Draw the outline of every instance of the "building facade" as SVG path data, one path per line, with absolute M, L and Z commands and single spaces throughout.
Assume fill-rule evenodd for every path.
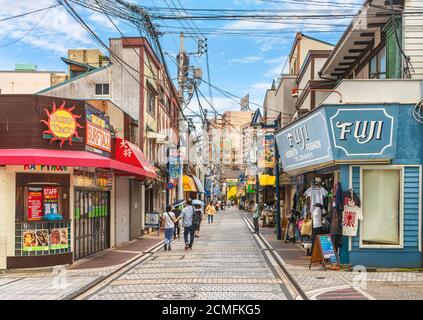
M 167 73 L 164 65 L 160 62 L 147 40 L 143 38 L 118 38 L 110 40 L 110 48 L 112 53 L 109 58 L 109 63 L 93 69 L 88 68 L 87 72 L 78 75 L 61 84 L 42 90 L 40 94 L 76 99 L 95 100 L 108 100 L 129 115 L 127 129 L 130 142 L 139 146 L 147 158 L 157 169 L 157 179 L 141 182 L 135 182 L 127 178 L 119 179 L 120 188 L 125 205 L 121 212 L 125 213 L 120 220 L 125 227 L 125 234 L 128 234 L 127 228 L 133 229 L 128 222 L 131 210 L 141 211 L 141 225 L 140 236 L 145 230 L 145 214 L 149 212 L 163 212 L 166 202 L 167 166 L 167 148 L 176 149 L 179 133 L 178 125 L 179 103 L 177 92 Z M 176 200 L 176 190 L 174 187 L 169 193 L 169 201 Z M 137 200 L 128 207 L 129 199 Z M 129 240 L 126 235 L 122 241 Z M 130 234 L 129 239 L 134 239 Z
M 383 1 L 367 1 L 327 58 L 318 73 L 321 78 L 332 79 L 334 83 L 332 91 L 320 98 L 321 102 L 310 108 L 307 112 L 278 131 L 276 137 L 283 167 L 290 179 L 301 181 L 301 185 L 295 190 L 299 193 L 313 185 L 314 178 L 318 177 L 329 193 L 329 208 L 337 190 L 342 189 L 345 202 L 336 206 L 342 221 L 342 229 L 333 232 L 341 263 L 371 267 L 422 267 L 422 167 L 423 155 L 420 141 L 423 128 L 419 118 L 420 111 L 419 102 L 423 99 L 419 56 L 423 52 L 419 42 L 414 41 L 416 33 L 423 21 L 420 17 L 410 17 L 407 12 L 423 4 L 419 1 L 404 1 L 400 4 L 396 3 L 394 9 L 400 13 L 393 17 L 384 13 L 392 8 Z M 346 232 L 347 227 L 354 227 L 354 233 Z M 359 220 L 354 218 L 357 212 L 363 213 Z

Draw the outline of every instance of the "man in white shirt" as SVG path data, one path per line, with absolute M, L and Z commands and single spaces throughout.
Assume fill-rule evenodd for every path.
M 185 250 L 190 249 L 192 249 L 192 246 L 194 241 L 195 227 L 192 222 L 193 222 L 193 217 L 195 213 L 195 209 L 192 205 L 192 200 L 188 198 L 187 202 L 187 206 L 183 209 L 179 218 L 183 221 L 182 222 L 184 228 L 184 232 Z M 189 242 L 188 239 L 189 235 L 190 237 Z

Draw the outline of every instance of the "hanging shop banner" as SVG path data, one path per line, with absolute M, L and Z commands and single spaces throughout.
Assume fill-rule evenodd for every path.
M 172 179 L 177 179 L 180 177 L 181 171 L 181 167 L 180 163 L 181 163 L 179 152 L 178 150 L 169 150 L 169 160 L 168 158 L 169 164 L 169 177 Z
M 275 135 L 276 140 L 283 167 L 286 172 L 295 170 L 328 162 L 333 161 L 333 156 L 330 143 L 327 124 L 324 110 L 320 109 L 311 113 L 299 121 L 295 122 L 279 131 Z
M 267 168 L 274 168 L 275 166 L 275 141 L 274 134 L 272 133 L 267 133 L 264 138 L 265 142 L 264 159 L 264 167 Z
M 47 214 L 58 214 L 58 188 L 56 187 L 44 187 L 43 190 L 44 213 Z
M 31 221 L 41 220 L 43 215 L 43 188 L 41 187 L 29 187 L 28 190 L 28 220 Z
M 257 132 L 257 167 L 261 169 L 265 168 L 265 130 L 261 129 L 258 129 Z
M 48 230 L 44 229 L 40 230 L 27 230 L 23 232 L 23 240 L 22 249 L 24 252 L 39 251 L 48 251 L 49 249 L 49 241 Z
M 334 144 L 334 148 L 335 158 L 340 160 L 353 159 L 373 158 L 382 159 L 393 159 L 395 154 L 396 129 L 396 120 L 398 112 L 398 107 L 380 107 L 382 108 L 366 107 L 342 108 L 328 107 L 326 112 L 329 120 L 331 133 Z
M 48 120 L 40 120 L 49 128 L 43 132 L 43 138 L 50 139 L 50 143 L 56 141 L 60 141 L 60 148 L 67 140 L 71 144 L 75 141 L 81 142 L 83 138 L 80 138 L 78 132 L 78 128 L 84 128 L 76 121 L 82 116 L 71 113 L 75 107 L 65 108 L 65 100 L 62 104 L 58 109 L 57 107 L 54 101 L 51 113 L 47 108 L 44 110 L 48 116 Z
M 68 238 L 68 229 L 66 228 L 59 228 L 57 229 L 52 229 L 50 235 L 50 249 L 66 249 L 69 247 Z
M 212 179 L 210 177 L 206 177 L 205 184 L 205 192 L 206 196 L 210 196 L 211 195 L 212 187 Z

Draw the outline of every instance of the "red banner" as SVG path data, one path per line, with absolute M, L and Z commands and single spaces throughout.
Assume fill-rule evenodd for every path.
M 42 188 L 40 187 L 29 187 L 28 192 L 28 220 L 32 221 L 35 220 L 41 220 L 43 215 L 42 205 L 43 201 L 43 197 Z

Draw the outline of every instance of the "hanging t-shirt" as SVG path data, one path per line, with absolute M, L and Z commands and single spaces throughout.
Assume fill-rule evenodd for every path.
M 313 227 L 314 228 L 322 227 L 322 209 L 318 207 L 316 207 L 313 211 L 312 213 Z
M 351 207 L 353 206 L 346 205 L 345 207 L 344 205 L 343 217 L 342 221 L 343 233 L 344 236 L 356 236 L 357 234 L 358 224 L 358 220 L 362 220 L 363 218 L 362 212 L 360 208 L 357 206 Z
M 305 193 L 306 197 L 310 197 L 310 202 L 311 210 L 313 210 L 316 203 L 319 203 L 323 205 L 323 201 L 324 199 L 328 194 L 327 190 L 324 188 L 320 186 L 312 186 L 314 187 L 310 187 Z

